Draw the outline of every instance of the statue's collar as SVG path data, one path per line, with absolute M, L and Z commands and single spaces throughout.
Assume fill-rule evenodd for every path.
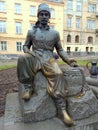
M 49 30 L 50 26 L 49 28 L 49 25 L 47 25 L 44 27 L 41 25 L 39 25 L 39 28 L 45 30 Z

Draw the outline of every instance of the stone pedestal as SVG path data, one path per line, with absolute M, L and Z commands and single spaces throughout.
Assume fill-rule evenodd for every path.
M 56 116 L 56 108 L 54 102 L 51 97 L 47 94 L 46 89 L 38 90 L 37 93 L 33 94 L 30 100 L 28 101 L 24 101 L 22 98 L 22 94 L 24 90 L 24 88 L 23 84 L 20 84 L 20 88 L 19 91 L 20 89 L 19 93 L 20 97 L 19 96 L 20 102 L 21 110 L 24 122 L 32 122 L 32 121 L 34 122 L 43 120 L 52 118 L 52 117 Z
M 48 94 L 46 90 L 47 84 L 48 83 L 46 79 L 41 72 L 38 72 L 34 80 L 34 89 L 35 93 L 28 102 L 24 102 L 22 99 L 22 95 L 24 91 L 24 87 L 23 84 L 20 84 L 19 89 L 19 93 L 15 93 L 9 94 L 7 96 L 5 114 L 4 126 L 4 130 L 8 130 L 12 129 L 17 130 L 63 130 L 98 130 L 98 101 L 97 97 L 95 93 L 93 93 L 92 89 L 83 89 L 83 85 L 85 87 L 83 79 L 83 75 L 79 69 L 71 69 L 73 68 L 66 69 L 62 69 L 64 76 L 64 77 L 68 86 L 68 88 L 67 88 L 69 92 L 67 96 L 67 110 L 73 119 L 75 124 L 71 127 L 67 127 L 56 115 L 57 113 L 55 105 L 53 100 Z M 82 89 L 84 90 L 86 91 L 82 91 Z
M 91 116 L 88 117 L 88 118 L 77 120 L 74 121 L 74 126 L 70 127 L 68 127 L 65 125 L 64 125 L 62 121 L 56 117 L 43 121 L 37 122 L 28 123 L 24 123 L 22 120 L 22 117 L 20 109 L 20 104 L 18 99 L 19 97 L 18 98 L 18 93 L 11 93 L 13 94 L 8 94 L 6 100 L 5 116 L 4 121 L 4 130 L 98 130 L 98 112 L 97 112 Z

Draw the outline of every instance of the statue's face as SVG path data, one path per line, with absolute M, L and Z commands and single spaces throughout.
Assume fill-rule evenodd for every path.
M 46 25 L 48 22 L 50 17 L 49 12 L 45 11 L 41 11 L 38 16 L 38 19 L 42 25 Z

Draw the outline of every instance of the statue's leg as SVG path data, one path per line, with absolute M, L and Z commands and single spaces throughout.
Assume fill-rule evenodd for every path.
M 72 126 L 74 123 L 72 119 L 68 113 L 67 111 L 66 102 L 66 97 L 65 99 L 61 97 L 58 96 L 57 98 L 54 98 L 55 104 L 57 108 L 58 117 L 61 118 L 64 123 L 69 126 Z
M 65 124 L 70 125 L 74 124 L 73 123 L 73 121 L 69 115 L 66 110 L 66 99 L 67 91 L 66 89 L 67 85 L 62 72 L 60 68 L 54 59 L 50 59 L 46 64 L 45 62 L 42 68 L 42 71 L 43 73 L 46 77 L 48 81 L 49 85 L 47 86 L 47 90 L 50 95 L 51 95 L 55 102 L 57 108 L 58 114 L 59 115 L 61 115 L 61 117 Z
M 25 92 L 23 94 L 22 98 L 25 100 L 29 100 L 33 92 L 33 80 L 37 70 L 36 63 L 35 65 L 36 62 L 35 57 L 34 57 L 29 54 L 24 54 L 26 55 L 21 55 L 23 56 L 19 57 L 17 65 L 17 73 L 19 81 L 24 84 Z

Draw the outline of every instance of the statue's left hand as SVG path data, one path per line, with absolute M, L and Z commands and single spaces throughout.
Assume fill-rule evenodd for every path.
M 76 60 L 72 59 L 70 59 L 69 62 L 71 64 L 68 64 L 72 67 L 79 67 L 79 65 L 78 65 Z

